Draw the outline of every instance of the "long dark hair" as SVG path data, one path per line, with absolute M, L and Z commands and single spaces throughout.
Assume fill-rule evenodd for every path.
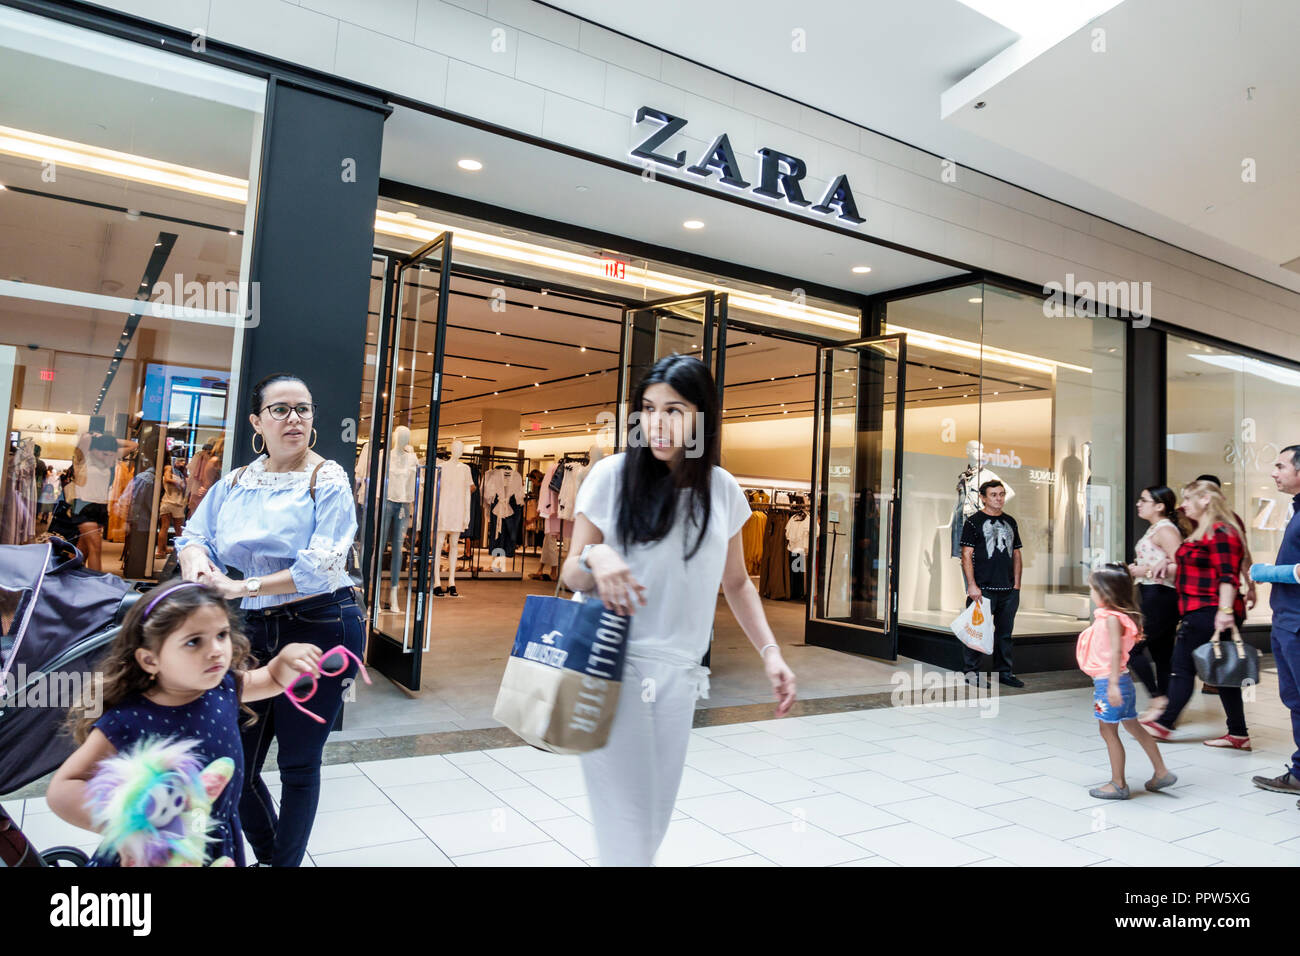
M 1184 513 L 1178 509 L 1176 496 L 1172 489 L 1163 485 L 1147 486 L 1144 490 L 1155 502 L 1164 508 L 1162 517 L 1172 521 L 1184 539 L 1194 530 L 1193 525 Z
M 720 461 L 721 420 L 716 386 L 708 367 L 692 356 L 676 354 L 658 360 L 635 389 L 629 412 L 637 414 L 635 419 L 629 414 L 626 451 L 623 456 L 622 493 L 618 515 L 618 534 L 624 545 L 660 541 L 669 533 L 677 517 L 678 490 L 689 489 L 688 522 L 698 523 L 699 535 L 684 557 L 692 558 L 702 544 L 711 516 L 710 481 L 713 467 Z M 645 391 L 654 384 L 666 384 L 698 409 L 701 428 L 696 429 L 694 438 L 701 453 L 696 457 L 684 454 L 675 472 L 654 456 L 639 420 Z
M 229 607 L 217 592 L 202 586 L 180 588 L 158 600 L 156 606 L 149 608 L 161 592 L 180 583 L 180 579 L 171 579 L 140 596 L 126 615 L 121 629 L 96 667 L 103 679 L 100 702 L 85 701 L 70 710 L 68 724 L 75 741 L 80 744 L 86 739 L 99 715 L 121 705 L 134 695 L 143 694 L 151 685 L 150 675 L 143 670 L 136 659 L 135 652 L 140 647 L 157 654 L 168 636 L 182 626 L 191 613 L 203 607 L 216 607 L 229 617 Z M 239 687 L 250 656 L 250 643 L 238 630 L 235 621 L 230 620 L 231 657 L 230 670 L 234 673 Z M 251 717 L 252 709 L 240 707 Z
M 1139 608 L 1133 579 L 1126 566 L 1118 564 L 1107 564 L 1095 569 L 1090 575 L 1090 584 L 1096 591 L 1101 599 L 1101 607 L 1126 614 L 1134 623 L 1140 635 L 1143 631 L 1143 616 Z

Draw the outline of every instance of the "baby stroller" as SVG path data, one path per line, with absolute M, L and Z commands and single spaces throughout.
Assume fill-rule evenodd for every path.
M 68 709 L 84 694 L 98 693 L 99 685 L 93 676 L 95 663 L 115 636 L 128 609 L 138 595 L 124 579 L 84 569 L 81 553 L 64 539 L 52 536 L 43 544 L 0 546 L 0 795 L 15 791 L 57 768 L 74 750 L 73 740 L 62 730 Z M 0 806 L 0 867 L 86 864 L 86 855 L 73 847 L 55 847 L 39 853 Z

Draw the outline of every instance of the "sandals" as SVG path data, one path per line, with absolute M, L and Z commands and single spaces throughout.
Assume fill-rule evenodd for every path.
M 1147 732 L 1160 741 L 1169 741 L 1172 736 L 1172 731 L 1153 720 L 1146 720 L 1139 717 L 1139 723 Z
M 1154 777 L 1145 783 L 1145 789 L 1150 792 L 1156 792 L 1169 787 L 1176 783 L 1178 778 L 1172 771 L 1167 771 L 1163 776 L 1158 779 Z
M 1237 736 L 1230 734 L 1226 734 L 1218 738 L 1202 741 L 1205 746 L 1224 749 L 1234 749 L 1248 752 L 1252 750 L 1249 736 Z
M 1153 723 L 1164 713 L 1168 703 L 1167 698 L 1154 698 L 1149 704 L 1148 709 L 1140 715 L 1139 722 L 1144 723 Z M 1164 703 L 1157 706 L 1154 700 L 1163 700 Z
M 1097 787 L 1091 788 L 1089 791 L 1090 796 L 1098 799 L 1109 800 L 1126 800 L 1130 798 L 1131 792 L 1127 785 L 1118 786 L 1112 781 Z M 1107 787 L 1112 788 L 1107 791 Z

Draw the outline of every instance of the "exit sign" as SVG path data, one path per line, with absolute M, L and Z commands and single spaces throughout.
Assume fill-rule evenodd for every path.
M 51 368 L 46 368 L 39 371 L 40 380 L 48 382 L 54 381 L 55 377 L 55 370 Z
M 626 278 L 626 262 L 616 259 L 601 257 L 604 264 L 604 277 L 622 280 Z

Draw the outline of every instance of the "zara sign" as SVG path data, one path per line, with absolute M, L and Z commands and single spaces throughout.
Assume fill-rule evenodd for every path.
M 819 203 L 814 205 L 804 197 L 800 183 L 807 174 L 806 163 L 797 157 L 765 147 L 756 150 L 760 160 L 758 185 L 752 185 L 742 178 L 736 156 L 726 133 L 717 136 L 695 164 L 686 167 L 687 154 L 684 150 L 671 154 L 657 152 L 687 125 L 687 120 L 648 106 L 642 106 L 636 112 L 634 122 L 639 125 L 647 119 L 661 125 L 630 151 L 631 156 L 675 169 L 685 168 L 686 172 L 706 179 L 718 172 L 722 185 L 741 190 L 750 189 L 757 195 L 799 207 L 811 207 L 812 211 L 857 224 L 866 221 L 859 215 L 847 176 L 842 174 L 834 178 Z

